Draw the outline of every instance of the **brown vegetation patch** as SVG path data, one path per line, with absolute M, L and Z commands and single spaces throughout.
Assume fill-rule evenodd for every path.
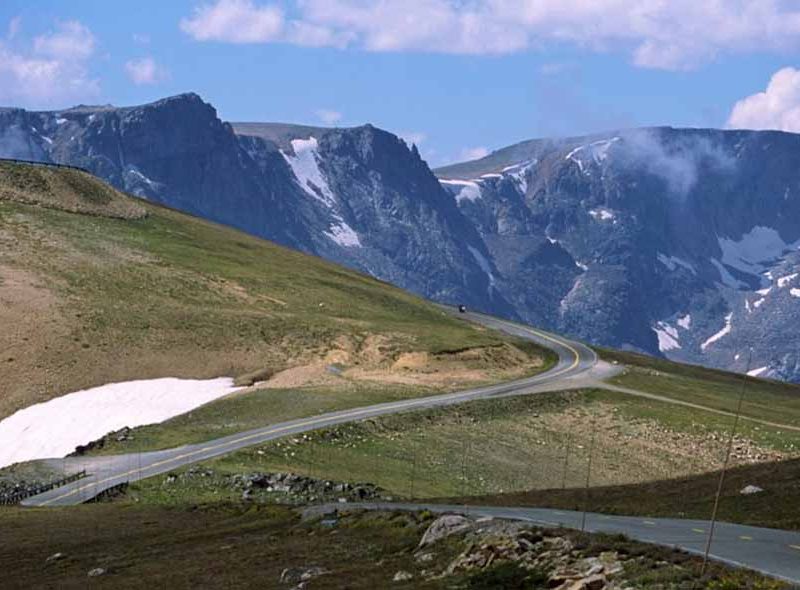
M 124 219 L 141 219 L 147 215 L 146 209 L 130 197 L 123 194 L 88 174 L 77 170 L 61 169 L 53 169 L 39 166 L 12 164 L 0 162 L 0 199 L 38 205 L 70 212 Z

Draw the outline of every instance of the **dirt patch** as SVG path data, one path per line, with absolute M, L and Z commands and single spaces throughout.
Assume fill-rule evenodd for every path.
M 330 371 L 328 363 L 315 363 L 308 365 L 293 367 L 280 372 L 261 385 L 261 387 L 269 389 L 284 389 L 304 387 L 326 385 L 334 386 L 343 384 L 342 379 Z
M 407 352 L 398 354 L 393 362 L 376 367 L 358 367 L 348 370 L 343 374 L 348 378 L 398 384 L 437 386 L 451 386 L 457 383 L 469 384 L 483 382 L 495 379 L 512 379 L 522 377 L 541 368 L 544 362 L 541 357 L 531 355 L 511 344 L 503 344 L 497 346 L 472 348 L 458 351 L 436 353 L 418 352 Z

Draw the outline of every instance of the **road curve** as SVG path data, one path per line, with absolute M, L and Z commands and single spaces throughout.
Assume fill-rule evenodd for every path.
M 743 567 L 800 586 L 800 532 L 780 530 L 717 522 L 710 554 L 714 560 L 738 567 Z M 585 531 L 625 535 L 639 541 L 678 548 L 694 554 L 703 555 L 710 523 L 702 520 L 621 516 L 587 513 Z M 550 528 L 560 527 L 581 530 L 583 512 L 540 508 L 445 505 L 416 503 L 352 503 L 320 505 L 306 508 L 305 515 L 322 514 L 348 509 L 429 511 L 437 513 L 456 513 L 476 517 L 490 517 L 529 522 L 538 526 Z
M 460 316 L 485 326 L 535 342 L 555 352 L 559 360 L 551 369 L 531 377 L 510 382 L 428 397 L 411 399 L 328 413 L 312 417 L 279 423 L 205 442 L 166 450 L 113 456 L 76 458 L 65 460 L 77 470 L 86 468 L 88 477 L 27 499 L 22 502 L 22 506 L 58 506 L 79 504 L 116 485 L 148 478 L 184 466 L 224 455 L 249 446 L 256 445 L 275 439 L 335 425 L 395 413 L 452 405 L 483 398 L 528 394 L 581 387 L 588 382 L 579 378 L 588 374 L 598 363 L 597 355 L 588 346 L 540 330 L 476 313 L 467 313 Z M 65 461 L 60 459 L 54 465 L 60 465 Z

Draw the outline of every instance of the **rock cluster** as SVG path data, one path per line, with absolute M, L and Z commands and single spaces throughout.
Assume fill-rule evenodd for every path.
M 380 496 L 381 488 L 369 483 L 359 483 L 337 482 L 326 480 L 322 480 L 291 473 L 255 473 L 230 476 L 229 480 L 232 486 L 243 489 L 242 499 L 253 499 L 262 492 L 288 495 L 294 499 L 310 502 L 334 498 L 338 500 L 354 501 L 375 499 Z
M 502 563 L 514 563 L 527 570 L 547 573 L 546 587 L 558 590 L 621 590 L 628 587 L 623 580 L 624 559 L 615 551 L 602 552 L 598 555 L 584 555 L 569 538 L 526 527 L 522 524 L 490 520 L 476 521 L 454 515 L 443 515 L 433 522 L 424 535 L 420 546 L 428 546 L 443 538 L 456 534 L 464 534 L 467 542 L 467 548 L 453 560 L 438 577 L 462 575 L 480 571 Z M 422 552 L 416 559 L 422 561 Z
M 328 501 L 354 502 L 381 498 L 384 490 L 374 484 L 341 482 L 314 478 L 292 473 L 281 473 L 259 472 L 240 474 L 220 474 L 212 469 L 196 466 L 180 474 L 168 474 L 163 481 L 163 486 L 173 486 L 179 481 L 206 480 L 208 485 L 240 491 L 242 499 L 256 501 L 278 501 L 286 503 L 299 504 Z

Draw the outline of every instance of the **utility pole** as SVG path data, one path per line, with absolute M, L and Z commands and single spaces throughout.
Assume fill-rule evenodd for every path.
M 722 470 L 719 480 L 714 502 L 710 527 L 705 549 L 701 572 L 701 576 L 704 576 L 707 570 L 709 560 L 709 556 L 713 540 L 720 500 L 726 475 L 729 465 L 735 436 L 739 421 L 745 395 L 748 376 L 752 359 L 752 346 L 749 350 L 747 366 L 746 372 L 743 376 L 741 390 L 734 420 L 730 433 Z
M 585 485 L 584 504 L 584 508 L 581 521 L 581 532 L 585 532 L 590 493 L 589 489 L 590 483 L 594 447 L 595 443 L 596 419 L 593 417 L 592 422 L 591 437 L 590 442 Z
M 566 444 L 564 461 L 563 466 L 562 481 L 561 488 L 562 490 L 566 489 L 567 474 L 572 434 L 570 431 L 567 435 L 567 440 Z

